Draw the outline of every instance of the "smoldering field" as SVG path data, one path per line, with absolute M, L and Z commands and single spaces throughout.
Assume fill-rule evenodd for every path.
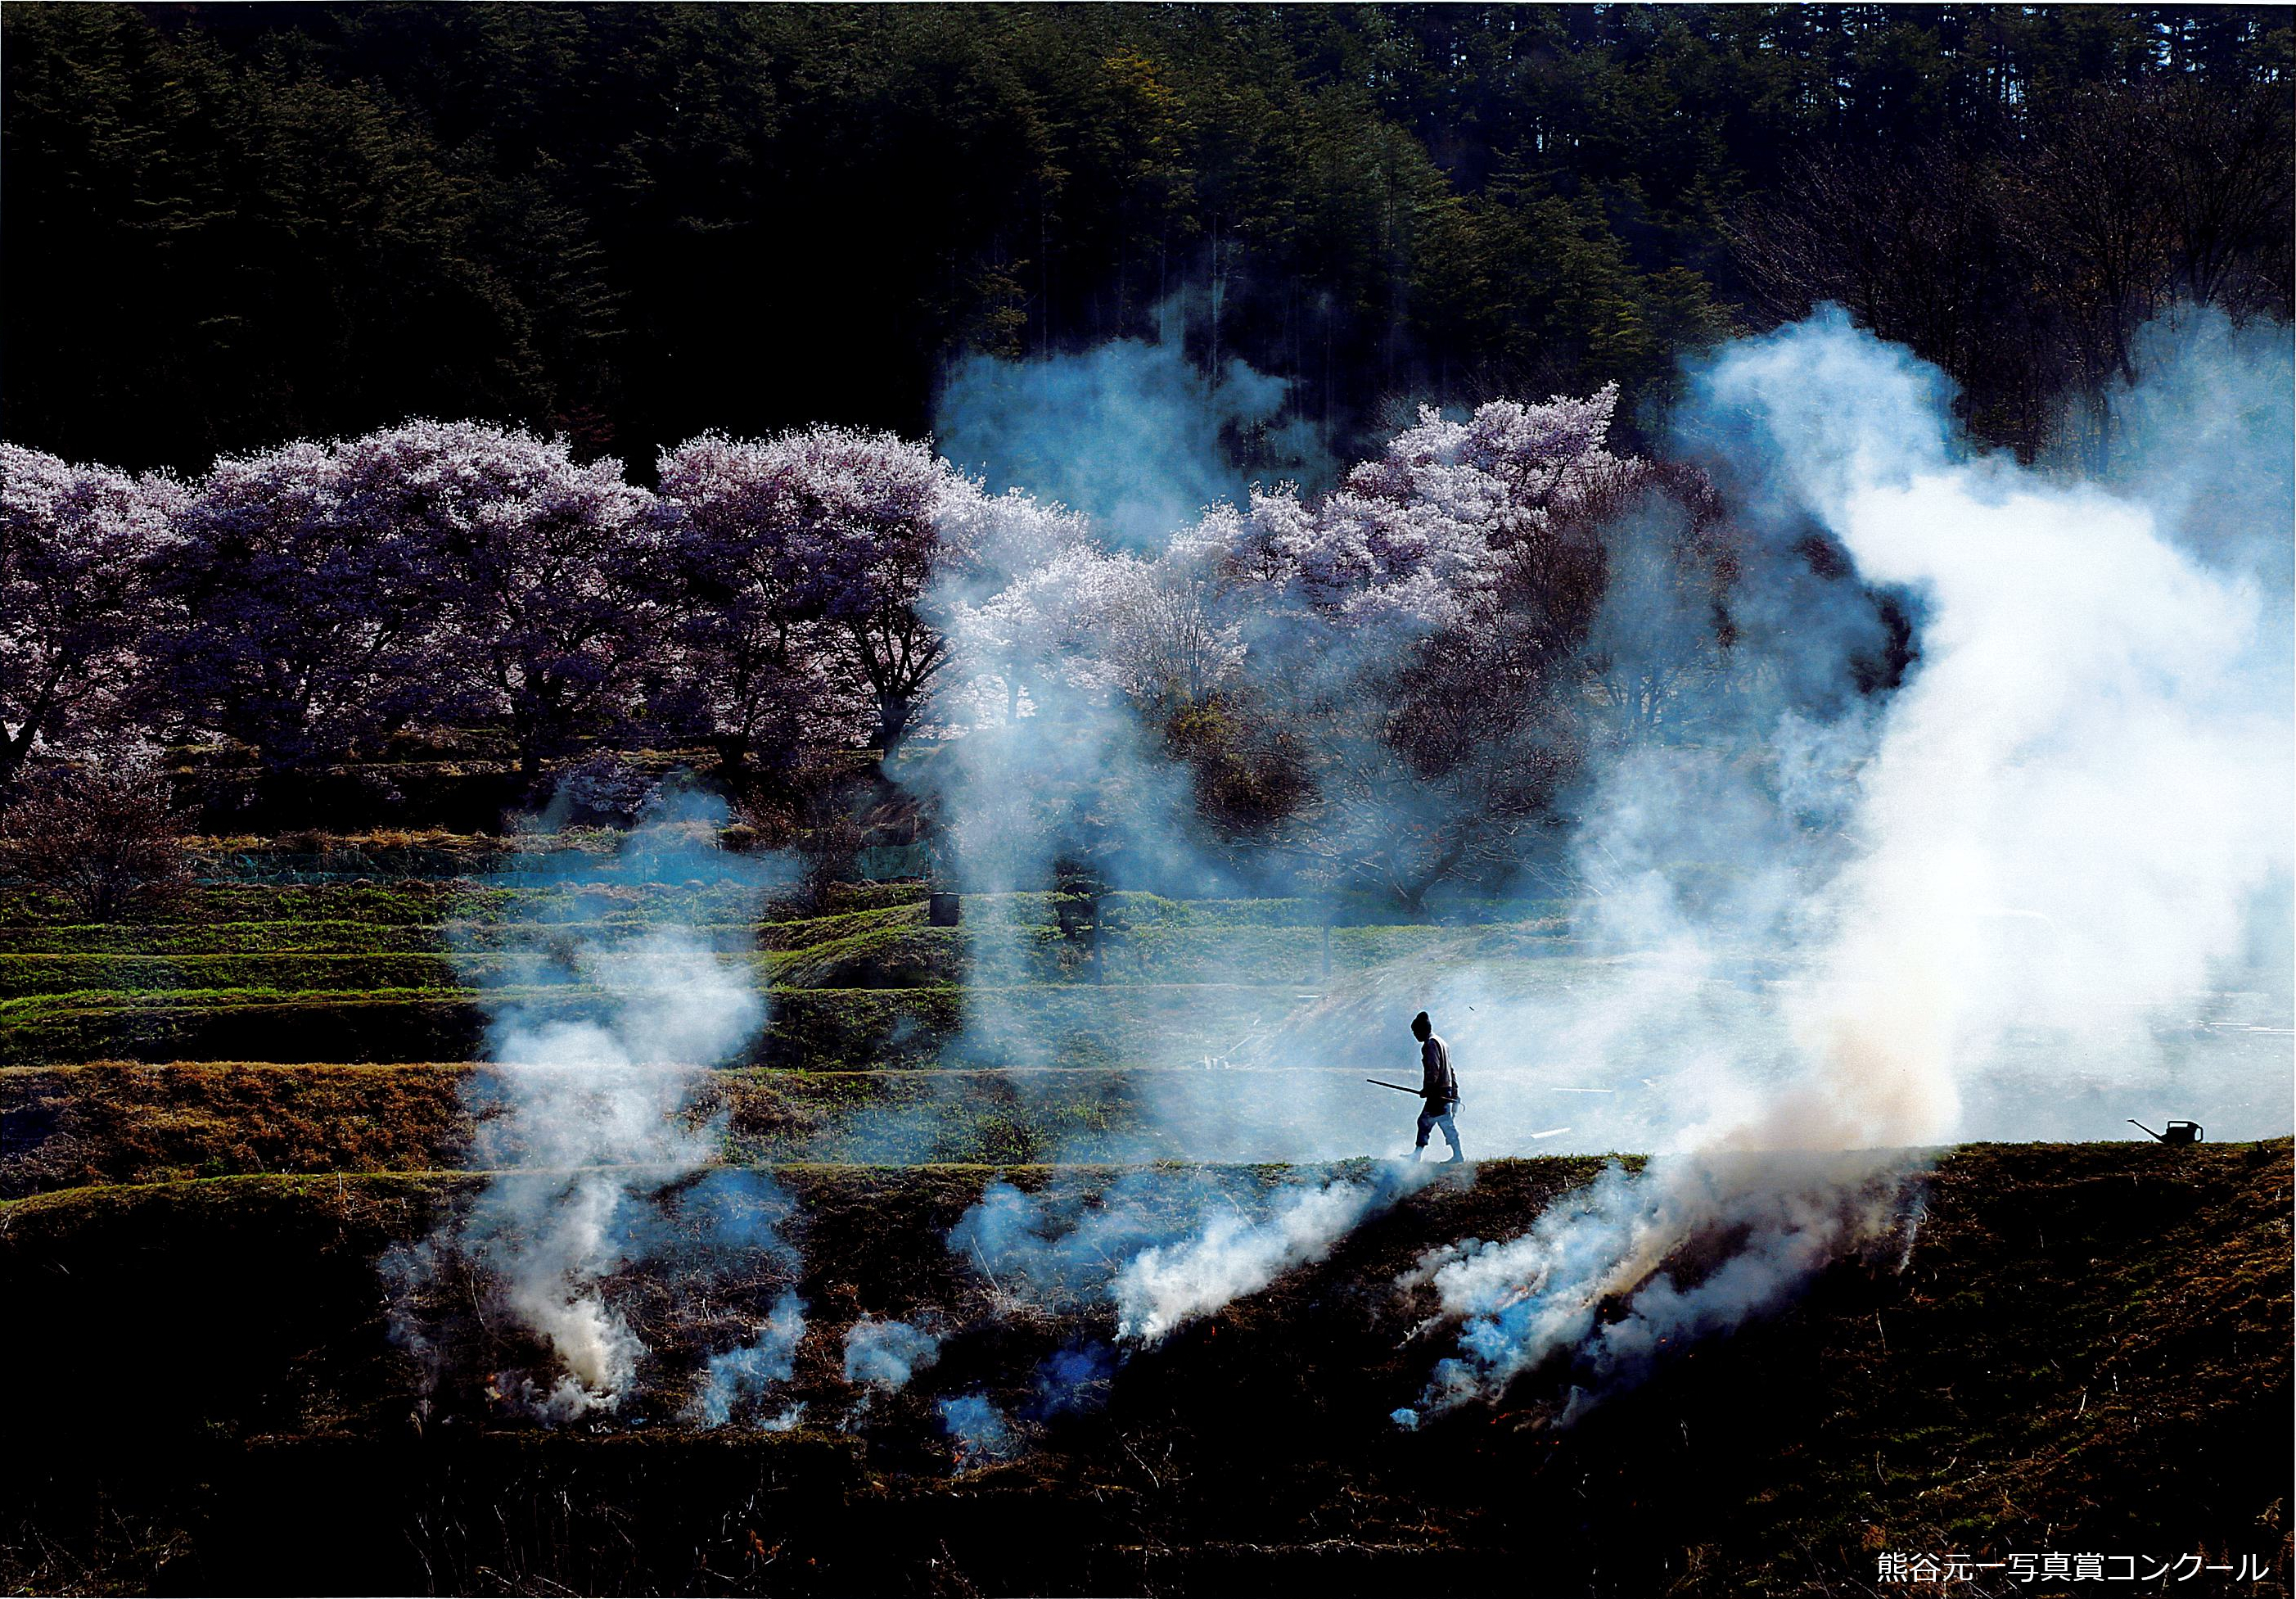
M 1826 314 L 1720 352 L 1691 374 L 1674 447 L 1706 472 L 1736 534 L 1726 558 L 1701 557 L 1684 510 L 1603 448 L 1606 404 L 1560 401 L 1422 424 L 1323 499 L 1255 488 L 1152 540 L 1157 462 L 1193 495 L 1221 470 L 1198 458 L 1226 408 L 1268 400 L 1257 374 L 1142 386 L 1114 424 L 1068 437 L 1130 372 L 1162 372 L 1154 348 L 1031 370 L 1013 415 L 947 417 L 953 435 L 1024 460 L 1066 459 L 1080 499 L 1108 472 L 1117 529 L 1016 494 L 987 503 L 966 557 L 939 573 L 926 610 L 953 652 L 926 744 L 888 772 L 930 800 L 974 971 L 1018 966 L 1043 928 L 1029 894 L 1079 879 L 1096 977 L 1116 989 L 1147 935 L 1106 926 L 1104 890 L 1316 899 L 1343 925 L 1382 873 L 1447 932 L 1374 966 L 1280 986 L 1248 962 L 1194 973 L 1258 996 L 1231 1037 L 1142 1037 L 1103 1017 L 1104 1046 L 1137 1072 L 1132 1152 L 1223 1162 L 1405 1156 L 1412 1103 L 1362 1082 L 1416 1069 L 1405 1021 L 1428 1009 L 1463 1073 L 1462 1129 L 1473 1156 L 1648 1151 L 1494 1237 L 1461 1237 L 1401 1275 L 1425 1382 L 1382 1425 L 1414 1429 L 1528 1385 L 1546 1422 L 1567 1426 L 1701 1341 L 1784 1310 L 1830 1269 L 1902 1270 L 1918 1243 L 1928 1152 L 1954 1143 L 2118 1137 L 2128 1118 L 2194 1117 L 2221 1139 L 2290 1131 L 2291 469 L 2286 333 L 2191 313 L 2150 330 L 2144 385 L 2117 397 L 2109 471 L 2029 468 L 1964 447 L 1938 373 Z M 987 1388 L 935 1389 L 931 1419 L 966 1470 L 1014 1456 L 1050 1416 L 1104 1405 L 1134 1357 L 1330 1253 L 1428 1180 L 1406 1164 L 1293 1179 L 1253 1198 L 1166 1169 L 994 1185 L 944 1227 L 980 1304 L 857 1303 L 813 1339 L 797 1282 L 804 1213 L 766 1174 L 721 1172 L 695 1089 L 766 1021 L 729 948 L 672 928 L 631 941 L 552 943 L 521 964 L 488 965 L 494 1178 L 425 1242 L 388 1258 L 398 1345 L 422 1372 L 419 1409 L 487 1405 L 545 1421 L 871 1431 L 950 1340 L 1086 1318 Z M 1618 483 L 1600 517 L 1603 589 L 1580 652 L 1592 756 L 1540 825 L 1503 813 L 1471 761 L 1431 774 L 1400 750 L 1396 725 L 1431 715 L 1387 668 L 1414 650 L 1488 647 L 1494 550 L 1519 552 Z M 1216 840 L 1195 820 L 1193 778 L 1144 720 L 1142 684 L 1158 676 L 1227 696 L 1316 708 L 1331 793 L 1314 839 Z M 633 832 L 625 855 L 640 881 L 762 880 L 789 866 L 734 862 L 667 813 Z M 1012 989 L 976 983 L 947 1054 L 996 1068 L 1030 1030 Z M 478 1372 L 447 1349 L 467 1300 L 527 1339 L 525 1362 Z M 637 1304 L 668 1296 L 718 1308 L 673 1350 L 648 1345 Z M 971 370 L 949 405 L 996 404 L 995 375 Z M 535 1021 L 529 998 L 570 981 L 584 997 Z M 1535 759 L 1520 714 L 1501 755 Z
M 1970 451 L 1953 428 L 1943 377 L 1830 316 L 1721 353 L 1693 375 L 1675 447 L 1712 472 L 1743 536 L 1727 595 L 1729 645 L 1712 648 L 1711 594 L 1668 564 L 1660 506 L 1625 507 L 1609 530 L 1608 587 L 1590 638 L 1610 726 L 1557 830 L 1466 892 L 1467 919 L 1521 929 L 1497 960 L 1488 929 L 1270 1005 L 1214 1058 L 1237 1105 L 1227 1156 L 1271 1159 L 1357 1152 L 1387 1111 L 1346 1076 L 1292 1078 L 1288 1070 L 1407 1061 L 1397 1019 L 1427 1007 L 1467 1066 L 1484 1151 L 1696 1147 L 1767 1122 L 1789 1098 L 1826 1125 L 1775 1125 L 1765 1136 L 1824 1147 L 2118 1136 L 2127 1116 L 2185 1105 L 2230 1137 L 2287 1130 L 2290 1007 L 2289 453 L 2285 330 L 2234 330 L 2202 312 L 2148 330 L 2143 384 L 2118 396 L 2110 470 L 2029 469 Z M 1083 823 L 1014 800 L 1073 791 L 1079 769 L 1102 773 L 1094 842 L 1119 887 L 1232 889 L 1267 882 L 1271 862 L 1209 848 L 1186 824 L 1187 796 L 1116 697 L 1065 696 L 1036 721 L 991 717 L 937 761 L 964 888 L 985 892 L 1038 881 L 1062 852 L 1082 857 Z M 1347 616 L 1365 590 L 1390 598 L 1434 566 L 1434 532 L 1358 527 L 1288 554 L 1293 586 L 1324 591 L 1275 626 L 1222 635 L 1216 612 L 1196 623 L 1246 686 L 1313 676 L 1346 685 L 1367 721 L 1414 709 L 1365 694 L 1365 664 L 1447 616 L 1404 596 L 1399 631 Z M 1334 853 L 1366 858 L 1455 830 L 1481 796 L 1403 772 L 1329 818 Z M 1028 669 L 984 647 L 969 666 L 992 707 Z M 1025 584 L 984 597 L 975 578 L 950 580 L 953 635 Z M 1185 449 L 1188 430 L 1126 413 L 1141 453 Z M 1186 533 L 1165 554 L 1167 592 L 1195 603 Z M 1906 628 L 1901 680 L 1871 682 L 1889 625 Z M 1122 480 L 1137 461 L 1097 432 L 1087 440 Z M 1059 445 L 1041 436 L 1013 449 L 1033 459 Z

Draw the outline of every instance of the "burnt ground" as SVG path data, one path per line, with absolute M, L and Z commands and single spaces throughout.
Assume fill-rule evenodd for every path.
M 1840 1264 L 1787 1312 L 1693 1348 L 1566 1431 L 1549 1425 L 1568 1373 L 1532 1373 L 1496 1406 L 1471 1406 L 1405 1434 L 1383 1418 L 1414 1398 L 1449 1336 L 1417 1329 L 1432 1301 L 1395 1282 L 1431 1245 L 1513 1235 L 1599 1161 L 1495 1161 L 1420 1192 L 1350 1234 L 1329 1258 L 1129 1358 L 1084 1411 L 1030 1418 L 1030 1373 L 1052 1351 L 1114 1330 L 1095 1300 L 1019 1308 L 941 1242 L 994 1169 L 783 1166 L 750 1195 L 781 1237 L 697 1292 L 678 1267 L 697 1190 L 665 1196 L 666 1247 L 611 1286 L 651 1349 L 639 1398 L 608 1421 L 545 1428 L 487 1398 L 488 1382 L 541 1359 L 489 1309 L 484 1275 L 465 1264 L 441 1273 L 419 1307 L 443 1354 L 425 1415 L 418 1365 L 391 1338 L 378 1259 L 468 1210 L 486 1179 L 466 1174 L 247 1177 L 47 1192 L 0 1206 L 0 1338 L 12 1379 L 0 1493 L 0 1585 L 27 1592 L 1008 1594 L 1223 1593 L 1603 1595 L 2092 1592 L 2088 1585 L 1984 1578 L 1946 1588 L 1877 1586 L 1877 1556 L 1890 1551 L 2001 1561 L 2020 1551 L 2264 1562 L 2269 1578 L 2234 1584 L 2204 1572 L 2173 1591 L 2286 1595 L 2290 1550 L 2291 1144 L 1969 1146 L 1936 1163 L 1911 1253 Z M 697 1366 L 791 1285 L 811 1314 L 787 1395 L 808 1405 L 793 1430 L 699 1429 L 681 1414 Z M 930 1322 L 946 1336 L 940 1363 L 858 1416 L 838 1365 L 844 1330 L 863 1313 Z M 935 1401 L 986 1392 L 1017 1415 L 1018 1457 L 961 1471 Z M 1169 1168 L 1159 1178 L 1175 1196 L 1210 1185 L 1248 1210 L 1300 1170 Z M 1112 1172 L 1010 1168 L 1021 1185 L 1111 1179 Z

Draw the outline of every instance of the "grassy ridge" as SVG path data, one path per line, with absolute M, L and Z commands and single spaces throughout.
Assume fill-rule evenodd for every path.
M 435 922 L 387 923 L 339 919 L 332 920 L 80 924 L 0 924 L 0 959 L 24 956 L 154 956 L 287 954 L 437 953 L 447 948 L 447 932 Z
M 0 1197 L 90 1184 L 143 1183 L 265 1172 L 422 1170 L 455 1166 L 473 1128 L 462 1094 L 466 1069 L 455 1066 L 375 1067 L 271 1065 L 153 1066 L 114 1064 L 0 1070 Z
M 459 986 L 457 970 L 448 957 L 432 953 L 296 953 L 168 955 L 0 955 L 0 999 L 69 996 L 84 1004 L 112 996 L 263 991 L 298 992 L 451 989 Z M 469 975 L 480 976 L 489 964 L 500 971 L 500 963 L 474 964 Z
M 186 931 L 119 947 L 0 952 L 0 998 L 260 988 L 281 990 L 472 988 L 517 979 L 521 947 L 585 948 L 587 961 L 611 961 L 612 947 L 642 930 L 585 923 L 431 929 L 332 923 L 239 923 L 251 937 L 220 929 Z M 906 987 L 957 982 L 1000 983 L 1088 980 L 1095 974 L 1088 949 L 1053 928 L 1024 927 L 1006 937 L 917 925 L 915 913 L 894 910 L 763 927 L 751 961 L 764 983 L 800 987 Z M 1332 974 L 1365 971 L 1420 955 L 1495 962 L 1562 959 L 1559 942 L 1541 933 L 1501 927 L 1466 934 L 1435 927 L 1337 929 L 1326 941 L 1316 930 L 1155 928 L 1114 935 L 1105 939 L 1098 976 L 1110 983 L 1315 983 Z M 753 931 L 744 924 L 703 924 L 695 935 L 738 947 Z
M 734 1064 L 808 1070 L 898 1070 L 938 1064 L 1050 1065 L 1183 1064 L 1224 1050 L 1255 1023 L 1278 1019 L 1294 999 L 1290 987 L 1021 985 L 1010 987 L 774 989 L 766 1028 Z M 178 993 L 48 996 L 0 1002 L 0 1067 L 100 1061 L 255 1061 L 357 1063 L 474 1060 L 483 1052 L 488 1014 L 466 991 L 431 989 L 286 993 L 256 989 Z M 588 1013 L 601 996 L 572 985 L 504 990 L 493 997 L 536 1021 Z
M 178 1059 L 384 1062 L 467 1058 L 482 1039 L 484 1017 L 466 997 L 431 991 L 360 996 L 328 993 L 303 996 L 258 990 L 188 995 L 45 996 L 0 1003 L 0 1067 L 111 1059 L 163 1061 Z
M 0 1070 L 0 1199 L 88 1185 L 135 1184 L 251 1174 L 453 1170 L 472 1163 L 479 1120 L 506 1092 L 494 1070 L 453 1062 L 390 1065 L 178 1062 L 163 1065 L 114 1063 Z M 1159 1093 L 1152 1131 L 1144 1110 L 1142 1074 L 1122 1069 L 1022 1073 L 944 1071 L 810 1072 L 753 1070 L 712 1072 L 698 1079 L 692 1114 L 720 1121 L 722 1158 L 733 1161 L 1020 1161 L 1186 1153 L 1192 1131 L 1184 1096 Z M 518 1159 L 517 1145 L 497 1136 L 483 1157 L 497 1162 Z M 1209 1128 L 1219 1112 L 1210 1095 L 1198 1119 Z
M 436 924 L 451 920 L 534 919 L 596 920 L 613 916 L 634 924 L 742 922 L 759 915 L 758 891 L 743 884 L 606 880 L 504 884 L 450 878 L 337 882 L 205 882 L 175 902 L 119 925 L 157 927 L 250 922 L 357 922 L 384 925 Z M 0 887 L 0 931 L 81 926 L 68 903 L 36 890 Z M 836 913 L 920 903 L 926 893 L 921 883 L 832 884 L 828 909 Z M 791 904 L 769 900 L 762 908 L 767 920 L 800 919 L 807 914 Z

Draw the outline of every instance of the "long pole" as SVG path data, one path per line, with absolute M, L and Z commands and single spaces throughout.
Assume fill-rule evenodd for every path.
M 1421 1090 L 1402 1085 L 1398 1085 L 1380 1079 L 1365 1078 L 1365 1082 L 1377 1086 L 1383 1086 L 1416 1096 L 1420 1095 Z

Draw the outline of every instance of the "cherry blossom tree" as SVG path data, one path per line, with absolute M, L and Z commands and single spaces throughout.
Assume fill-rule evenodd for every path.
M 442 587 L 439 550 L 422 528 L 376 512 L 399 492 L 395 486 L 357 481 L 338 448 L 299 443 L 250 456 L 223 459 L 196 488 L 179 518 L 184 546 L 168 586 L 181 618 L 168 637 L 169 688 L 185 718 L 255 746 L 266 767 L 275 772 L 342 756 L 432 704 L 441 676 L 437 622 Z
M 1218 546 L 1183 532 L 1152 562 L 1117 555 L 1095 612 L 1110 681 L 1144 711 L 1162 716 L 1201 704 L 1235 680 L 1245 655 L 1242 622 L 1224 601 Z
M 166 477 L 135 479 L 106 468 L 74 466 L 44 452 L 0 444 L 0 789 L 10 783 L 37 744 L 120 721 L 124 704 L 144 674 L 144 641 L 156 615 L 154 584 L 159 570 L 175 557 L 178 540 L 170 524 L 184 496 L 179 485 Z
M 945 529 L 938 516 L 955 474 L 925 446 L 890 434 L 817 427 L 776 441 L 788 463 L 787 559 L 797 614 L 826 621 L 842 637 L 849 667 L 866 685 L 876 711 L 871 745 L 890 755 L 906 736 L 914 710 L 947 660 L 947 642 L 920 608 L 939 563 L 969 560 L 964 528 L 953 521 Z
M 1605 444 L 1618 391 L 1612 385 L 1583 400 L 1558 397 L 1538 406 L 1496 400 L 1458 422 L 1423 407 L 1418 423 L 1396 437 L 1379 458 L 1357 465 L 1332 493 L 1309 506 L 1292 485 L 1251 495 L 1247 508 L 1214 507 L 1196 537 L 1227 545 L 1230 573 L 1265 590 L 1271 603 L 1300 611 L 1349 630 L 1386 626 L 1419 632 L 1476 623 L 1521 594 L 1519 580 L 1553 545 L 1638 492 L 1653 470 L 1648 462 L 1611 455 Z
M 1728 579 L 1712 533 L 1718 512 L 1701 476 L 1610 452 L 1606 441 L 1618 392 L 1608 388 L 1587 398 L 1491 402 L 1461 422 L 1426 410 L 1375 459 L 1356 466 L 1332 493 L 1312 504 L 1287 487 L 1209 512 L 1193 537 L 1212 549 L 1247 619 L 1251 679 L 1311 749 L 1316 804 L 1299 817 L 1292 841 L 1316 876 L 1374 887 L 1415 904 L 1436 882 L 1510 861 L 1584 764 L 1587 678 L 1607 668 L 1586 651 L 1610 578 L 1611 529 L 1634 508 L 1655 496 L 1673 504 L 1660 521 L 1679 531 L 1672 572 L 1685 583 Z
M 523 777 L 536 778 L 545 759 L 566 753 L 587 735 L 611 732 L 641 714 L 641 686 L 660 680 L 667 638 L 657 526 L 646 491 L 626 481 L 618 461 L 573 462 L 567 443 L 467 423 L 417 423 L 355 442 L 350 450 L 381 481 L 397 485 L 402 512 L 424 529 L 441 571 L 441 639 L 448 671 L 447 702 L 501 717 L 509 724 Z
M 868 701 L 871 744 L 887 753 L 898 747 L 951 658 L 946 620 L 966 603 L 951 597 L 996 588 L 997 578 L 1081 530 L 1078 520 L 1019 495 L 991 496 L 934 455 L 930 446 L 880 433 L 820 426 L 756 442 L 705 435 L 662 458 L 661 515 L 685 602 L 685 631 L 718 672 L 720 732 L 739 748 L 793 694 L 802 702 L 832 702 L 841 681 Z M 825 661 L 830 681 L 808 684 L 803 676 Z
M 1231 679 L 1242 657 L 1242 627 L 1223 605 L 1225 546 L 1182 532 L 1154 559 L 1103 548 L 1081 518 L 1014 493 L 987 502 L 996 512 L 968 547 L 976 550 L 965 577 L 942 581 L 936 613 L 955 641 L 955 654 L 976 725 L 997 698 L 1007 721 L 1061 694 L 1122 695 L 1144 713 L 1160 714 L 1201 701 Z
M 915 705 L 946 660 L 946 642 L 918 610 L 944 547 L 935 514 L 953 474 L 926 447 L 891 435 L 819 426 L 761 441 L 736 441 L 709 434 L 667 455 L 662 463 L 667 538 L 687 590 L 689 631 L 712 660 L 738 668 L 738 681 L 726 686 L 721 729 L 745 746 L 801 660 L 819 660 L 824 643 L 835 645 L 834 670 L 867 694 L 874 714 L 873 744 L 889 752 L 905 737 Z
M 618 463 L 575 463 L 563 443 L 470 422 L 415 422 L 327 446 L 306 443 L 218 463 L 193 496 L 182 519 L 186 553 L 176 589 L 185 619 L 172 652 L 176 682 L 190 715 L 257 746 L 275 769 L 339 757 L 409 721 L 497 717 L 510 726 L 523 775 L 630 713 L 634 685 L 654 664 L 644 492 L 624 481 Z
M 674 628 L 685 651 L 690 679 L 704 702 L 721 758 L 730 767 L 743 767 L 761 747 L 791 755 L 809 735 L 839 724 L 851 697 L 829 667 L 840 643 L 822 619 L 803 613 L 798 597 L 804 581 L 791 555 L 795 496 L 789 482 L 797 464 L 774 445 L 706 434 L 666 453 L 660 461 L 658 500 L 653 509 L 675 611 Z

